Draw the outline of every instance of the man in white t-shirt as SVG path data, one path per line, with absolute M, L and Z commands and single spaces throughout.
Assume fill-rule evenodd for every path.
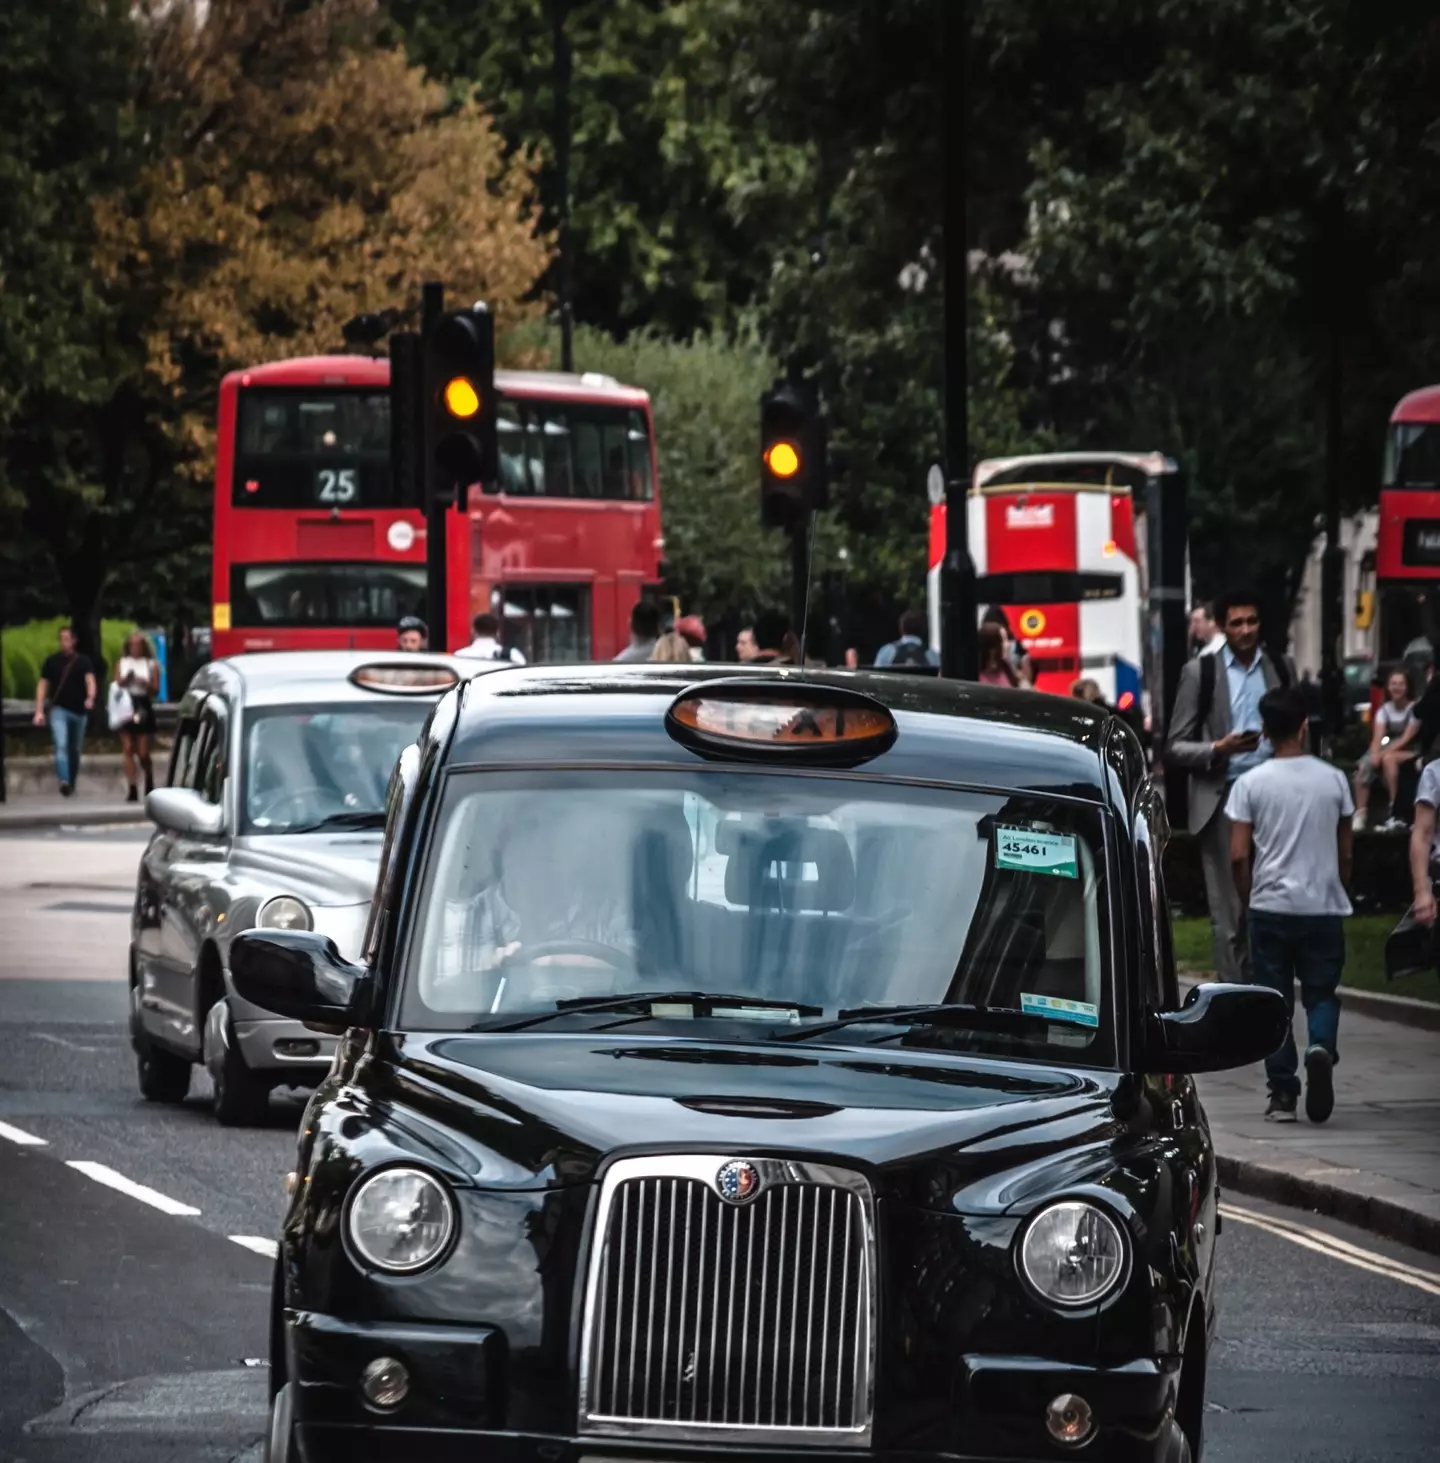
M 482 613 L 474 617 L 472 624 L 474 638 L 470 644 L 454 653 L 459 656 L 519 665 L 525 664 L 525 658 L 518 650 L 506 648 L 499 639 L 500 619 L 492 613 Z
M 1339 1012 L 1337 994 L 1345 957 L 1343 919 L 1353 912 L 1346 890 L 1351 865 L 1353 803 L 1347 780 L 1337 768 L 1305 752 L 1309 706 L 1296 687 L 1270 689 L 1258 703 L 1264 734 L 1274 749 L 1272 758 L 1239 777 L 1231 788 L 1225 811 L 1232 822 L 1231 863 L 1241 902 L 1247 905 L 1253 980 L 1279 991 L 1293 1016 L 1295 984 L 1298 978 L 1308 1029 L 1305 1068 L 1306 1115 L 1312 1122 L 1325 1122 L 1333 1109 L 1333 1080 Z M 1265 1061 L 1270 1097 L 1266 1120 L 1293 1123 L 1301 1087 L 1294 1036 L 1287 1025 L 1286 1042 Z

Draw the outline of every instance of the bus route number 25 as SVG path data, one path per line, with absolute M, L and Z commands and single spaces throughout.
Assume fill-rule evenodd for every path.
M 356 471 L 352 469 L 339 469 L 323 468 L 316 471 L 315 484 L 317 502 L 336 505 L 354 503 L 358 497 L 358 485 Z

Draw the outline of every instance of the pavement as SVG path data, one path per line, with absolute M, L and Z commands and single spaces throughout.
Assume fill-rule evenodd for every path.
M 128 913 L 145 829 L 103 827 L 0 834 L 0 1163 L 0 1463 L 259 1463 L 263 1450 L 271 1248 L 283 1208 L 283 1175 L 293 1164 L 301 1102 L 295 1093 L 273 1096 L 266 1122 L 250 1129 L 221 1129 L 211 1116 L 208 1081 L 197 1073 L 185 1103 L 168 1108 L 139 1098 L 124 1023 Z M 1217 1333 L 1209 1362 L 1206 1457 L 1212 1463 L 1420 1463 L 1434 1455 L 1434 1398 L 1440 1394 L 1440 1263 L 1417 1250 L 1323 1215 L 1313 1216 L 1241 1194 L 1228 1181 L 1220 1221 Z M 1205 1086 L 1213 1118 L 1234 1103 L 1235 1125 L 1247 1124 L 1263 1104 L 1263 1083 L 1252 1073 L 1235 1077 L 1233 1093 Z M 1261 1134 L 1295 1149 L 1359 1123 L 1342 1089 L 1333 1129 Z M 1378 1060 L 1346 1019 L 1340 1074 Z
M 1196 1078 L 1210 1122 L 1223 1190 L 1256 1195 L 1330 1216 L 1440 1256 L 1440 1032 L 1394 1020 L 1381 1020 L 1344 1009 L 1341 1016 L 1334 1114 L 1325 1124 L 1310 1124 L 1302 1114 L 1296 1124 L 1270 1124 L 1262 1117 L 1267 1098 L 1263 1065 Z M 1295 1038 L 1304 1050 L 1304 1017 L 1298 1013 Z
M 0 807 L 0 832 L 113 823 L 142 823 L 146 820 L 143 802 L 129 804 L 124 801 L 120 783 L 112 776 L 107 775 L 100 779 L 86 777 L 86 764 L 82 762 L 80 779 L 73 795 L 68 798 L 61 796 L 54 781 L 48 778 L 38 790 L 32 779 L 7 776 L 7 797 Z M 14 760 L 7 763 L 7 774 L 15 768 Z

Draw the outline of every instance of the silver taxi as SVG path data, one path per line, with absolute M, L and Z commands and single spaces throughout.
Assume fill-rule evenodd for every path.
M 139 865 L 129 958 L 130 1028 L 141 1092 L 152 1101 L 177 1104 L 188 1096 L 193 1066 L 203 1064 L 213 1079 L 215 1116 L 226 1125 L 261 1121 L 273 1087 L 317 1083 L 331 1062 L 335 1040 L 241 1000 L 230 983 L 228 951 L 234 934 L 250 928 L 314 930 L 333 939 L 349 960 L 358 957 L 380 855 L 389 780 L 400 750 L 414 741 L 440 694 L 485 668 L 484 663 L 444 655 L 326 651 L 242 655 L 208 664 L 194 678 L 182 702 L 166 786 L 149 793 L 145 810 L 156 827 Z

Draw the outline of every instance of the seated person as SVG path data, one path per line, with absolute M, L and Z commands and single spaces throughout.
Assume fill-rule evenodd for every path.
M 1402 669 L 1395 669 L 1387 679 L 1387 698 L 1373 716 L 1371 741 L 1355 772 L 1355 827 L 1365 828 L 1371 783 L 1378 778 L 1383 778 L 1389 798 L 1390 814 L 1382 828 L 1387 831 L 1404 827 L 1403 821 L 1396 815 L 1401 768 L 1419 752 L 1420 721 L 1417 717 L 1408 674 Z

